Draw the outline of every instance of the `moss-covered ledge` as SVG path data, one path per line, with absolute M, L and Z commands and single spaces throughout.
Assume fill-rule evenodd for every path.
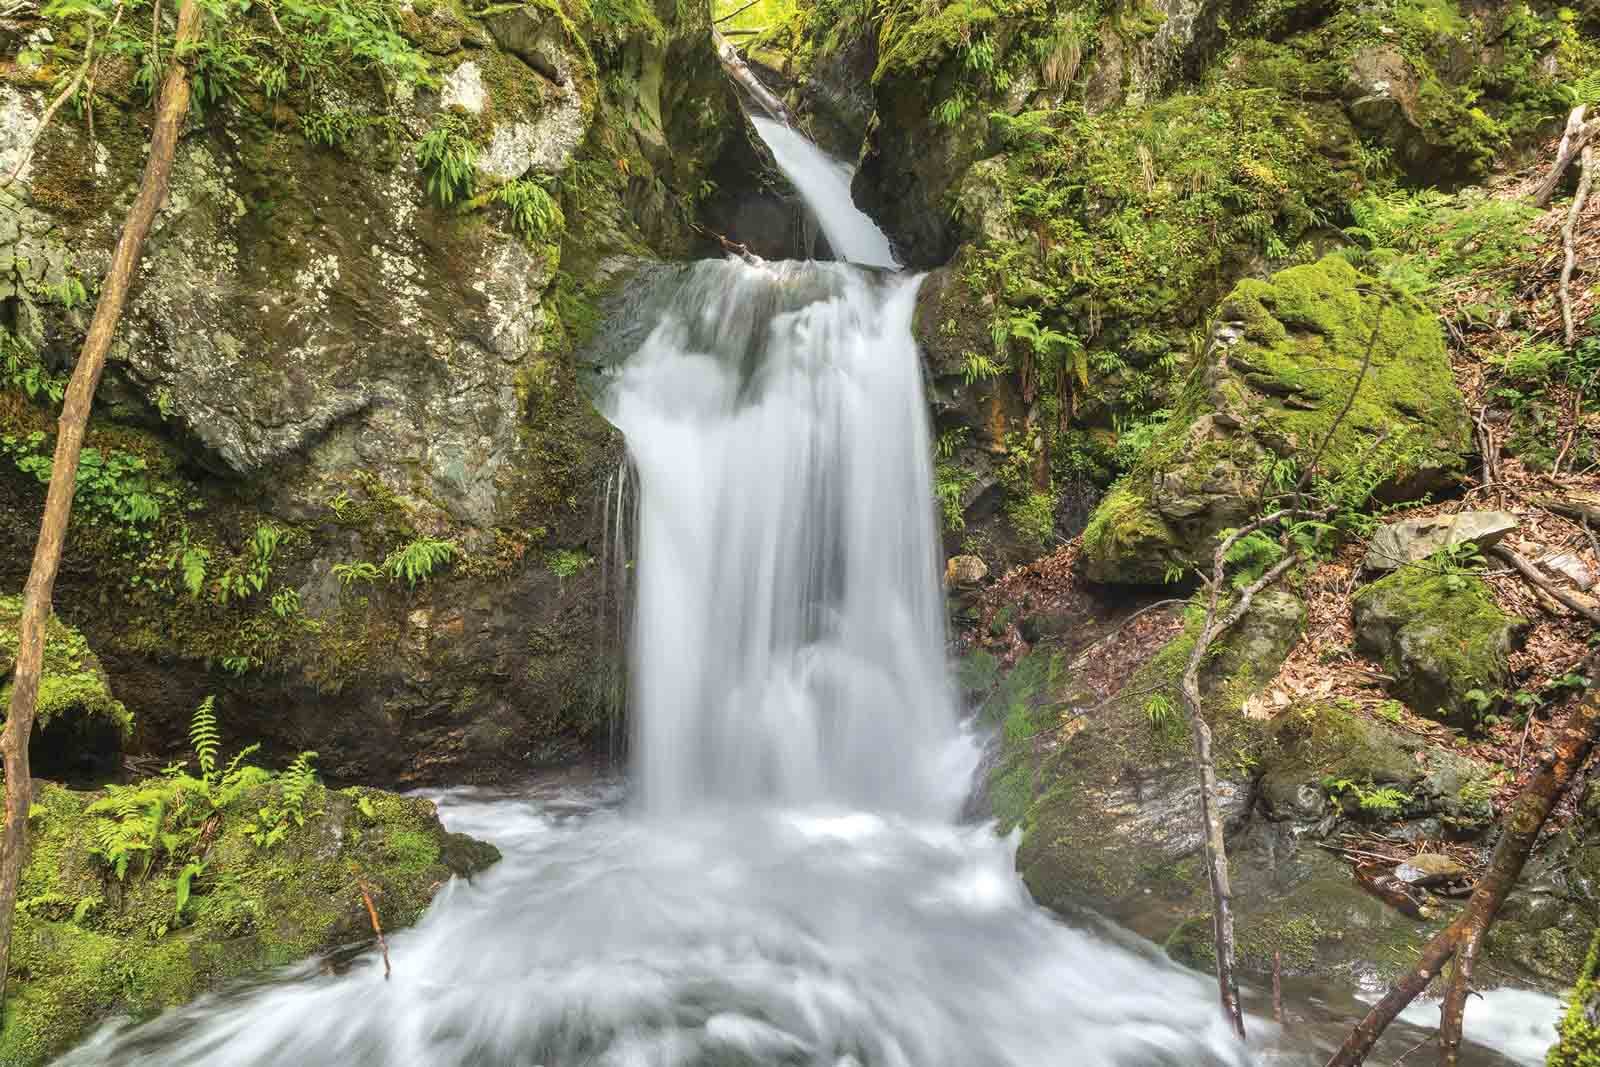
M 1463 470 L 1470 443 L 1468 415 L 1451 373 L 1437 319 L 1428 309 L 1362 274 L 1341 256 L 1331 255 L 1315 263 L 1282 270 L 1267 280 L 1248 280 L 1238 284 L 1216 314 L 1210 345 L 1186 385 L 1168 426 L 1098 508 L 1084 533 L 1083 571 L 1095 581 L 1158 584 L 1174 569 L 1208 561 L 1219 531 L 1244 521 L 1272 485 L 1291 485 L 1304 473 L 1299 466 L 1319 450 L 1318 475 L 1354 479 L 1388 498 L 1409 498 L 1444 487 Z
M 141 1019 L 187 1001 L 225 980 L 275 967 L 372 936 L 358 882 L 368 884 L 385 930 L 406 926 L 420 918 L 436 890 L 453 875 L 470 875 L 499 859 L 494 847 L 444 830 L 430 800 L 356 788 L 335 792 L 314 784 L 303 799 L 304 823 L 294 825 L 274 844 L 259 844 L 260 809 L 284 805 L 285 778 L 256 786 L 200 827 L 201 839 L 209 839 L 202 868 L 186 877 L 171 864 L 155 864 L 147 876 L 129 871 L 122 880 L 94 850 L 106 819 L 88 810 L 105 793 L 76 791 L 39 781 L 30 823 L 31 851 L 20 885 L 9 982 L 0 1037 L 0 1065 L 31 1067 L 64 1052 L 100 1021 L 117 1014 Z

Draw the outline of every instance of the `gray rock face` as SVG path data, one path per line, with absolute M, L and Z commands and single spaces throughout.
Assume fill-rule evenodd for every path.
M 1418 562 L 1447 547 L 1470 542 L 1480 549 L 1486 549 L 1497 543 L 1520 524 L 1515 515 L 1499 511 L 1470 511 L 1390 523 L 1381 528 L 1373 538 L 1364 560 L 1364 567 L 1377 571 L 1391 571 L 1406 563 Z

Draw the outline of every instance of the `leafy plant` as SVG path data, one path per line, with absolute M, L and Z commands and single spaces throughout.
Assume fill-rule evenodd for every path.
M 383 572 L 377 565 L 367 561 L 354 561 L 345 563 L 336 563 L 331 568 L 331 572 L 340 582 L 342 587 L 347 588 L 359 581 L 372 582 L 381 577 Z
M 420 582 L 428 579 L 439 569 L 461 554 L 460 550 L 454 541 L 424 537 L 419 537 L 389 553 L 383 564 L 382 570 L 394 580 L 404 579 L 412 589 Z
M 476 147 L 468 136 L 466 124 L 460 115 L 447 113 L 420 140 L 416 149 L 416 157 L 425 174 L 428 191 L 442 207 L 471 200 L 476 186 Z
M 594 562 L 593 557 L 588 553 L 580 549 L 559 549 L 549 553 L 546 558 L 546 564 L 549 570 L 559 578 L 563 579 L 572 577 Z
M 536 180 L 520 179 L 508 182 L 495 190 L 492 198 L 508 206 L 513 229 L 528 242 L 533 243 L 547 240 L 559 234 L 565 226 L 563 213 L 555 198 Z

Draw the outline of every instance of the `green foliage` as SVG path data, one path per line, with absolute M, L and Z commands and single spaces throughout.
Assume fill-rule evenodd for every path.
M 438 204 L 446 207 L 471 200 L 476 187 L 476 162 L 477 148 L 470 138 L 465 120 L 456 113 L 445 113 L 417 144 L 416 157 L 425 175 L 428 191 Z
M 508 206 L 513 229 L 528 242 L 537 243 L 557 237 L 563 230 L 565 222 L 559 203 L 541 183 L 528 179 L 520 179 L 505 183 L 495 191 L 492 198 Z
M 225 766 L 220 763 L 221 739 L 214 697 L 207 696 L 192 715 L 189 737 L 199 776 L 189 775 L 179 763 L 167 768 L 161 776 L 130 785 L 109 785 L 105 797 L 90 804 L 85 813 L 96 817 L 89 851 L 121 881 L 133 871 L 145 877 L 167 860 L 179 868 L 173 883 L 175 895 L 173 924 L 181 923 L 196 880 L 206 870 L 206 826 L 232 808 L 244 794 L 276 779 L 280 801 L 269 804 L 257 818 L 258 825 L 267 821 L 269 807 L 273 821 L 258 837 L 252 830 L 251 839 L 263 848 L 279 842 L 286 831 L 274 833 L 279 825 L 303 825 L 309 814 L 306 805 L 317 780 L 310 764 L 316 753 L 302 753 L 281 776 L 246 762 L 261 747 L 255 743 L 238 751 Z
M 367 561 L 353 561 L 333 564 L 331 571 L 338 579 L 342 587 L 347 588 L 357 582 L 373 582 L 382 576 L 382 571 L 377 565 Z
M 391 552 L 384 561 L 381 569 L 393 580 L 405 580 L 412 589 L 420 582 L 428 580 L 435 572 L 460 555 L 460 549 L 454 541 L 423 536 L 416 538 Z
M 952 531 L 965 529 L 963 498 L 966 491 L 977 476 L 955 463 L 936 463 L 934 489 L 945 528 Z
M 317 752 L 301 752 L 279 778 L 280 788 L 278 798 L 259 807 L 247 831 L 247 838 L 259 848 L 270 848 L 280 843 L 292 829 L 303 826 L 307 818 L 321 815 L 320 811 L 306 812 L 306 804 L 317 783 L 313 763 Z
M 1356 809 L 1365 814 L 1378 819 L 1394 819 L 1402 815 L 1406 805 L 1413 801 L 1411 795 L 1391 786 L 1377 787 L 1369 779 L 1364 785 L 1346 777 L 1329 776 L 1322 781 L 1324 790 L 1344 807 L 1344 797 L 1354 799 Z
M 1050 546 L 1054 538 L 1056 502 L 1054 495 L 1043 491 L 1034 491 L 1007 503 L 1007 517 L 1020 539 L 1032 547 L 1042 550 Z
M 112 527 L 135 539 L 147 539 L 149 527 L 161 517 L 163 502 L 176 503 L 177 495 L 170 487 L 154 481 L 148 475 L 148 463 L 142 456 L 116 449 L 103 451 L 93 446 L 82 449 L 75 481 L 74 514 L 91 524 Z M 42 485 L 48 486 L 51 480 L 54 448 L 47 449 L 45 433 L 36 431 L 24 437 L 9 434 L 0 436 L 0 454 L 9 455 L 18 470 L 31 475 Z
M 31 401 L 43 397 L 54 403 L 59 403 L 64 395 L 67 382 L 66 377 L 49 374 L 26 341 L 0 325 L 0 386 L 19 391 L 27 395 Z
M 559 578 L 566 579 L 574 576 L 594 562 L 593 556 L 581 549 L 559 549 L 546 554 L 546 565 L 549 570 Z
M 1157 693 L 1148 698 L 1143 709 L 1152 731 L 1163 733 L 1172 728 L 1176 723 L 1176 711 L 1170 698 L 1165 693 Z

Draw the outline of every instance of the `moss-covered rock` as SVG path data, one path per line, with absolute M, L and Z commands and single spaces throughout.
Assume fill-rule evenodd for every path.
M 114 769 L 123 744 L 133 734 L 133 717 L 124 704 L 113 695 L 106 671 L 82 634 L 52 614 L 47 628 L 31 752 L 38 773 L 62 774 Z M 20 639 L 18 628 L 23 607 L 21 596 L 0 596 L 0 710 L 9 707 L 12 686 L 9 681 Z
M 1559 1025 L 1559 1041 L 1551 1050 L 1547 1062 L 1548 1067 L 1600 1067 L 1600 931 L 1597 931 L 1570 997 L 1569 1005 Z
M 1209 561 L 1218 533 L 1251 515 L 1268 487 L 1301 477 L 1300 465 L 1316 455 L 1318 475 L 1355 482 L 1389 498 L 1407 498 L 1445 487 L 1463 470 L 1470 447 L 1469 420 L 1445 355 L 1441 330 L 1429 309 L 1388 291 L 1335 254 L 1313 264 L 1283 270 L 1267 281 L 1242 281 L 1221 305 L 1209 346 L 1166 428 L 1096 511 L 1084 535 L 1084 573 L 1100 582 L 1159 583 L 1170 569 Z
M 1352 602 L 1358 647 L 1379 658 L 1394 681 L 1391 686 L 1416 712 L 1464 728 L 1474 727 L 1483 716 L 1499 709 L 1510 694 L 1511 678 L 1508 656 L 1520 643 L 1528 622 L 1499 610 L 1481 579 L 1469 573 L 1450 573 L 1429 562 L 1404 567 L 1358 591 Z
M 1189 759 L 1190 742 L 1177 689 L 1200 620 L 1191 617 L 1186 628 L 1133 674 L 1119 698 L 1106 703 L 1072 690 L 1069 673 L 1040 650 L 1012 671 L 998 691 L 994 714 L 1004 719 L 1004 750 L 989 775 L 990 794 L 1002 827 L 1020 826 L 1023 834 L 1017 857 L 1019 871 L 1037 901 L 1060 910 L 1087 905 L 1125 919 L 1147 910 L 1150 890 L 1168 870 L 1201 848 L 1200 828 L 1194 818 L 1198 789 Z M 1263 724 L 1238 714 L 1245 700 L 1274 673 L 1299 636 L 1305 618 L 1302 604 L 1290 594 L 1269 591 L 1208 662 L 1202 685 L 1217 752 L 1220 803 L 1230 830 L 1244 824 L 1254 800 L 1253 768 L 1271 739 Z M 1063 730 L 1062 719 L 1091 706 L 1092 712 Z
M 97 824 L 107 820 L 86 810 L 102 796 L 40 782 L 30 822 L 31 853 L 22 877 L 0 1047 L 0 1064 L 25 1067 L 47 1062 L 112 1013 L 141 1018 L 191 999 L 223 980 L 259 972 L 372 936 L 360 885 L 366 883 L 386 931 L 416 922 L 441 884 L 454 875 L 471 875 L 499 858 L 493 847 L 443 831 L 430 800 L 363 789 L 332 791 L 314 785 L 303 801 L 304 821 L 266 847 L 252 839 L 261 807 L 284 804 L 281 781 L 258 786 L 202 826 L 196 849 L 204 867 L 184 880 L 174 862 L 156 861 L 148 875 L 132 870 L 120 880 L 94 852 Z

